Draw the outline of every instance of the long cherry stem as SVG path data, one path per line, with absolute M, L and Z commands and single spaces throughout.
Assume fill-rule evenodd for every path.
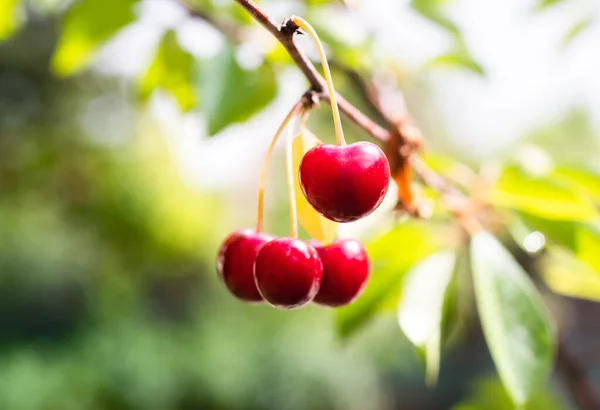
M 288 134 L 286 144 L 286 156 L 287 178 L 287 182 L 289 195 L 290 217 L 290 237 L 294 239 L 298 238 L 298 219 L 295 190 L 293 163 L 293 149 L 294 129 L 293 124 L 288 127 Z
M 346 144 L 343 132 L 337 99 L 336 91 L 335 91 L 329 66 L 324 49 L 316 32 L 312 26 L 307 21 L 300 17 L 294 16 L 291 19 L 296 25 L 308 33 L 313 40 L 315 44 L 322 64 L 327 86 L 329 96 L 331 103 L 332 112 L 335 130 L 337 145 L 344 145 Z
M 300 100 L 293 106 L 284 119 L 277 130 L 268 148 L 263 164 L 260 176 L 258 189 L 257 212 L 256 232 L 262 232 L 264 213 L 264 202 L 265 186 L 268 166 L 271 156 L 279 137 L 291 119 L 295 117 L 302 107 L 302 101 Z

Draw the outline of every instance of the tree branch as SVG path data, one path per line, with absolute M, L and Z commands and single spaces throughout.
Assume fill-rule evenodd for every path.
M 330 99 L 326 92 L 325 81 L 314 65 L 308 58 L 304 52 L 296 45 L 295 35 L 299 29 L 292 21 L 288 19 L 281 25 L 266 14 L 252 0 L 233 0 L 242 7 L 259 23 L 281 43 L 295 63 L 310 83 L 311 90 L 318 94 L 318 99 L 330 103 Z M 389 132 L 368 117 L 345 99 L 338 92 L 338 105 L 341 112 L 348 118 L 354 122 L 375 139 L 381 142 L 386 142 L 389 138 Z

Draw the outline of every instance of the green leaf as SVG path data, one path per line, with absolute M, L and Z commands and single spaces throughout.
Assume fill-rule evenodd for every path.
M 544 384 L 551 369 L 555 343 L 555 330 L 551 322 L 551 318 L 542 299 L 528 275 L 496 238 L 486 232 L 481 232 L 474 235 L 471 242 L 471 260 L 476 300 L 484 334 L 492 356 L 504 385 L 515 403 L 520 405 L 524 404 L 537 389 Z
M 62 21 L 62 29 L 59 41 L 51 61 L 51 67 L 56 74 L 63 76 L 72 75 L 85 67 L 95 50 L 119 30 L 134 20 L 133 5 L 138 0 L 80 0 L 68 9 Z
M 189 110 L 194 106 L 195 102 L 194 90 L 192 84 L 193 57 L 179 46 L 176 36 L 175 31 L 168 31 L 163 38 L 158 47 L 158 49 L 153 61 L 141 80 L 140 89 L 143 98 L 148 98 L 155 89 L 161 89 L 167 91 L 175 98 L 182 110 Z
M 600 302 L 600 272 L 594 269 L 592 265 L 584 260 L 578 259 L 574 254 L 563 249 L 557 246 L 551 246 L 541 265 L 542 278 L 549 288 L 556 293 L 567 296 Z
M 203 111 L 206 116 L 208 124 L 208 134 L 212 136 L 232 124 L 246 121 L 253 115 L 259 112 L 273 100 L 277 93 L 276 75 L 272 67 L 266 63 L 253 70 L 244 70 L 236 61 L 234 49 L 227 45 L 219 55 L 204 65 L 200 77 L 199 85 Z
M 20 23 L 19 15 L 18 14 L 19 8 L 19 4 L 20 0 L 2 0 L 0 3 L 0 41 L 8 37 L 16 30 Z
M 569 185 L 586 195 L 588 195 L 598 203 L 600 203 L 600 174 L 591 170 L 571 168 L 558 168 L 552 175 L 553 177 L 567 185 Z
M 441 9 L 443 5 L 448 2 L 445 0 L 411 0 L 411 7 L 423 16 L 430 20 L 454 35 L 461 35 L 456 25 L 449 19 L 445 16 Z
M 472 389 L 472 393 L 460 403 L 452 407 L 452 410 L 507 410 L 515 408 L 510 397 L 502 385 L 501 381 L 494 377 L 477 380 Z M 533 395 L 528 403 L 520 408 L 522 410 L 561 410 L 566 409 L 561 403 L 560 399 L 553 390 L 545 388 Z
M 552 178 L 530 176 L 516 168 L 507 168 L 494 187 L 492 193 L 492 201 L 495 206 L 524 211 L 546 219 L 580 221 L 593 219 L 597 217 L 598 213 L 594 205 L 588 197 L 572 190 L 567 186 Z
M 419 349 L 424 351 L 426 366 L 426 380 L 428 384 L 435 385 L 438 376 L 442 341 L 442 323 L 444 307 L 455 266 L 456 254 L 451 251 L 441 251 L 427 258 L 411 269 L 404 280 L 401 298 L 398 307 L 398 322 L 406 337 Z
M 371 274 L 367 285 L 362 295 L 351 305 L 338 309 L 336 318 L 339 332 L 341 336 L 348 336 L 357 330 L 366 323 L 378 312 L 388 309 L 392 311 L 396 309 L 402 286 L 402 282 L 406 273 L 415 263 L 434 252 L 438 248 L 437 235 L 430 227 L 422 223 L 407 221 L 366 245 L 371 262 Z
M 547 242 L 551 241 L 562 245 L 574 251 L 576 248 L 576 235 L 575 230 L 576 226 L 573 222 L 567 221 L 560 221 L 544 219 L 534 215 L 525 213 L 519 213 L 519 217 L 525 226 L 529 228 L 529 233 L 535 231 L 539 231 L 544 234 Z
M 464 52 L 453 52 L 447 54 L 436 57 L 429 62 L 429 66 L 442 66 L 449 67 L 466 69 L 480 76 L 484 76 L 485 72 L 483 68 L 468 54 Z
M 576 232 L 576 239 L 577 247 L 576 256 L 581 260 L 586 262 L 600 274 L 600 227 L 589 225 L 582 225 L 577 227 Z
M 562 43 L 563 47 L 567 46 L 571 43 L 586 29 L 591 26 L 594 21 L 594 18 L 588 17 L 577 22 L 573 25 L 571 27 L 567 32 L 563 38 Z
M 557 4 L 565 0 L 539 0 L 537 7 L 538 10 L 540 11 L 546 8 Z

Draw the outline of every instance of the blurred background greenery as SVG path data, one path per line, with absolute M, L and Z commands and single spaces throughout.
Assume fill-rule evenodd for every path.
M 242 304 L 231 297 L 217 280 L 214 258 L 221 239 L 232 229 L 253 225 L 256 182 L 262 154 L 282 115 L 306 87 L 282 50 L 232 1 L 189 0 L 194 17 L 174 0 L 0 0 L 0 410 L 130 409 L 509 409 L 513 407 L 498 380 L 474 314 L 459 340 L 442 358 L 440 378 L 435 389 L 425 386 L 423 365 L 385 304 L 397 303 L 400 284 L 392 281 L 388 293 L 375 301 L 370 293 L 356 310 L 338 312 L 313 306 L 289 312 Z M 348 5 L 325 1 L 260 2 L 278 20 L 294 12 L 314 21 L 334 59 L 361 72 L 373 73 L 390 108 L 409 105 L 442 169 L 458 157 L 471 168 L 486 172 L 507 162 L 537 171 L 547 163 L 585 168 L 586 189 L 598 193 L 599 114 L 597 79 L 571 68 L 584 67 L 584 72 L 598 74 L 598 8 L 585 1 L 491 2 L 489 14 L 501 9 L 513 10 L 514 26 L 501 26 L 502 32 L 519 29 L 515 22 L 526 15 L 533 27 L 526 45 L 540 64 L 530 71 L 526 59 L 513 70 L 533 73 L 511 82 L 507 67 L 477 39 L 486 29 L 479 22 L 474 2 L 408 1 L 357 1 Z M 599 306 L 589 300 L 600 300 L 600 274 L 595 270 L 576 283 L 556 269 L 544 271 L 548 286 L 572 299 L 543 291 L 561 329 L 597 392 L 600 388 Z M 384 260 L 381 277 L 398 276 L 426 254 L 414 248 L 413 223 L 398 223 L 386 207 L 375 219 L 345 228 L 344 234 L 367 240 L 374 259 Z M 564 216 L 541 196 L 516 200 L 506 200 L 520 215 L 513 232 L 517 242 L 535 229 L 556 232 L 557 254 L 569 247 L 561 221 L 578 219 Z M 287 234 L 286 194 L 278 155 L 269 181 L 267 227 L 273 234 Z M 573 408 L 574 403 L 556 374 L 526 408 L 544 410 Z M 572 62 L 557 84 L 540 81 L 539 88 L 526 87 L 548 61 Z M 332 128 L 326 106 L 311 117 L 311 129 L 324 140 Z M 372 115 L 346 78 L 334 71 L 336 85 L 348 98 Z M 536 53 L 536 46 L 561 50 L 573 43 L 579 54 L 545 59 Z M 435 240 L 448 240 L 446 214 L 417 230 L 435 229 Z M 408 24 L 407 32 L 390 32 L 390 18 Z M 355 125 L 347 123 L 349 139 L 367 138 Z M 553 33 L 551 47 L 535 33 Z M 592 243 L 591 254 L 597 261 L 600 241 Z M 565 202 L 579 212 L 578 202 L 567 195 Z M 523 180 L 517 178 L 518 195 L 524 195 Z M 393 92 L 394 87 L 404 89 L 405 101 Z M 565 93 L 541 93 L 554 86 Z M 500 90 L 505 86 L 514 91 L 506 97 Z M 302 43 L 312 57 L 311 44 Z

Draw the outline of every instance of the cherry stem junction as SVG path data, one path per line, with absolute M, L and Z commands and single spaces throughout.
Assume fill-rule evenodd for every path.
M 264 160 L 260 176 L 258 188 L 257 211 L 257 215 L 256 232 L 262 232 L 264 215 L 264 200 L 265 188 L 268 166 L 271 156 L 279 137 L 292 118 L 293 118 L 298 114 L 302 107 L 302 101 L 298 101 L 287 114 L 277 130 L 267 150 Z
M 290 20 L 308 34 L 313 40 L 315 44 L 322 64 L 329 96 L 331 103 L 332 112 L 335 130 L 337 145 L 346 145 L 342 127 L 338 104 L 336 91 L 335 91 L 329 66 L 323 46 L 315 30 L 307 21 L 300 17 L 294 16 Z

